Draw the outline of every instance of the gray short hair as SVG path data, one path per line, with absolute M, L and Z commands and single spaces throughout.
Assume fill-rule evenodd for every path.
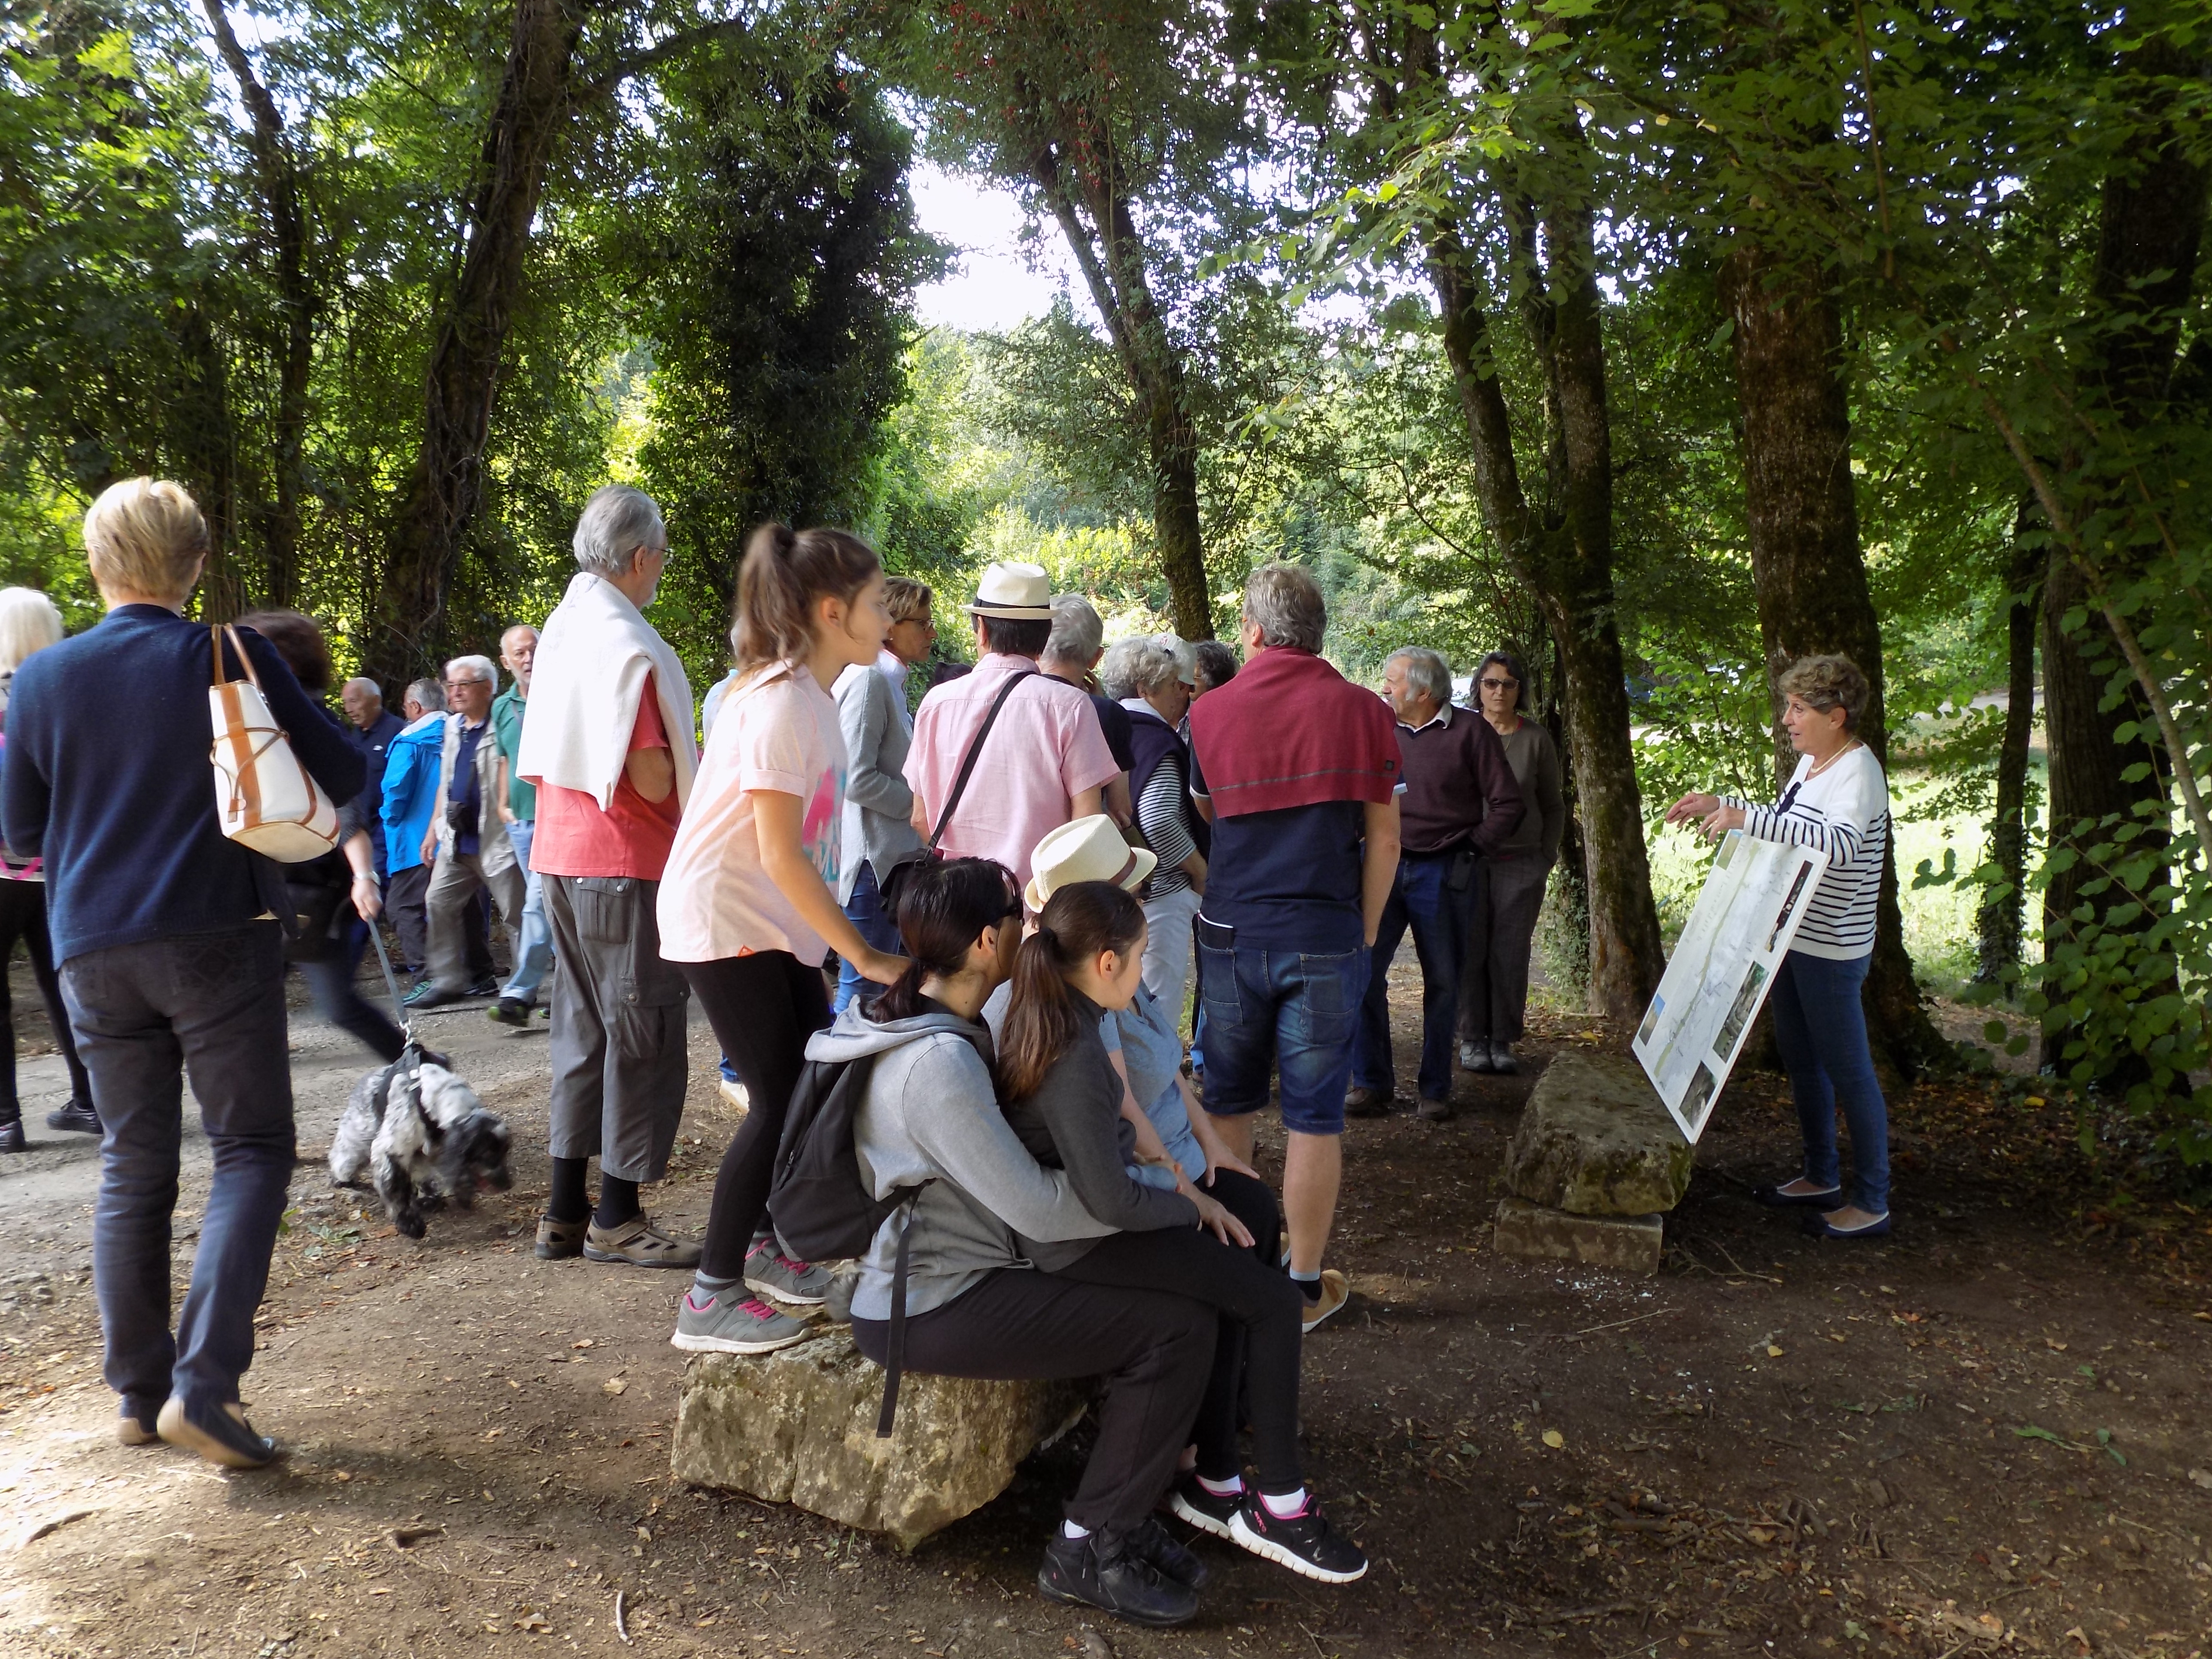
M 1097 655 L 1103 641 L 1103 623 L 1095 608 L 1081 594 L 1066 593 L 1054 596 L 1049 603 L 1053 614 L 1050 635 L 1042 654 L 1042 659 L 1087 665 Z
M 1271 562 L 1255 569 L 1247 580 L 1243 607 L 1243 618 L 1258 628 L 1264 647 L 1289 647 L 1319 653 L 1327 624 L 1326 604 L 1317 581 L 1305 568 L 1285 562 Z
M 495 688 L 498 684 L 498 673 L 495 666 L 489 659 L 480 654 L 468 654 L 451 659 L 444 665 L 447 679 L 455 678 L 455 670 L 471 670 L 471 678 L 489 683 Z
M 589 497 L 579 519 L 573 542 L 576 562 L 585 569 L 608 578 L 629 574 L 635 552 L 641 546 L 658 550 L 666 545 L 665 524 L 659 509 L 649 495 L 629 485 L 610 484 L 600 488 Z
M 1451 702 L 1453 685 L 1449 662 L 1442 654 L 1428 647 L 1407 647 L 1394 651 L 1385 661 L 1386 669 L 1389 662 L 1402 661 L 1407 665 L 1406 677 L 1411 687 L 1428 696 L 1441 709 Z
M 374 698 L 380 704 L 382 701 L 382 690 L 377 681 L 365 677 L 355 677 L 345 681 L 341 687 L 341 693 L 357 691 L 363 695 Z
M 1101 689 L 1108 696 L 1118 700 L 1153 694 L 1182 678 L 1182 666 L 1171 636 L 1139 635 L 1120 641 L 1109 649 L 1098 672 Z
M 411 682 L 407 687 L 402 699 L 403 704 L 409 700 L 416 701 L 427 711 L 441 711 L 444 707 L 444 690 L 438 680 L 425 678 Z

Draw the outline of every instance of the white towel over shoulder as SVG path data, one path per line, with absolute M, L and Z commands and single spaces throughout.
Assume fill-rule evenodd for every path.
M 526 781 L 589 793 L 606 811 L 622 776 L 646 678 L 652 674 L 672 755 L 678 805 L 688 800 L 696 765 L 691 694 L 678 656 L 617 586 L 591 572 L 579 572 L 541 630 L 516 769 Z

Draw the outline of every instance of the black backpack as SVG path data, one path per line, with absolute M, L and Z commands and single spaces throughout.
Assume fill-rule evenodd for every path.
M 906 1286 L 912 1206 L 923 1188 L 919 1184 L 878 1200 L 862 1180 L 854 1148 L 854 1122 L 872 1079 L 873 1057 L 847 1061 L 805 1063 L 787 1109 L 768 1200 L 770 1218 L 787 1251 L 809 1261 L 863 1257 L 887 1218 L 904 1207 L 896 1257 L 883 1401 L 877 1429 L 878 1438 L 891 1434 L 902 1358 Z

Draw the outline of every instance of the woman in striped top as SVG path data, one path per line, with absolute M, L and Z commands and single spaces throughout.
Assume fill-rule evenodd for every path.
M 1831 857 L 1793 944 L 1777 972 L 1770 995 L 1777 1039 L 1789 1074 L 1805 1145 L 1804 1172 L 1793 1181 L 1758 1191 L 1760 1200 L 1778 1206 L 1813 1206 L 1823 1212 L 1813 1231 L 1832 1238 L 1871 1237 L 1889 1232 L 1887 1110 L 1872 1062 L 1861 995 L 1875 941 L 1876 904 L 1891 824 L 1887 782 L 1878 761 L 1853 732 L 1871 693 L 1866 676 L 1847 657 L 1816 655 L 1796 661 L 1777 682 L 1786 701 L 1784 721 L 1801 759 L 1778 803 L 1758 807 L 1733 798 L 1692 793 L 1677 801 L 1666 816 L 1671 824 L 1698 819 L 1710 838 L 1738 828 L 1749 836 L 1823 849 Z M 1847 1202 L 1830 1208 L 1842 1194 L 1835 1122 L 1839 1103 L 1850 1136 L 1856 1179 Z
M 1195 659 L 1174 635 L 1136 636 L 1115 644 L 1099 670 L 1102 689 L 1130 713 L 1133 764 L 1128 779 L 1137 826 L 1158 863 L 1141 897 L 1148 929 L 1142 972 L 1143 987 L 1162 1003 L 1169 1024 L 1180 1027 L 1192 959 L 1193 926 L 1205 887 L 1206 861 L 1194 834 L 1188 750 L 1177 730 L 1190 705 L 1195 677 Z

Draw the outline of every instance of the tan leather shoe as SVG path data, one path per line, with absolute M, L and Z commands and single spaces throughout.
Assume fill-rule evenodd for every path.
M 589 1220 L 558 1221 L 548 1216 L 541 1216 L 537 1232 L 533 1255 L 543 1260 L 572 1259 L 583 1255 Z
M 613 1230 L 602 1229 L 594 1220 L 589 1226 L 583 1246 L 583 1255 L 589 1261 L 659 1268 L 696 1268 L 702 1256 L 702 1246 L 696 1243 L 680 1243 L 657 1231 L 642 1213 Z
M 1323 1269 L 1320 1279 L 1321 1291 L 1318 1298 L 1307 1305 L 1302 1318 L 1302 1330 L 1309 1334 L 1322 1322 L 1342 1309 L 1347 1304 L 1349 1295 L 1348 1280 L 1342 1272 L 1333 1269 Z

